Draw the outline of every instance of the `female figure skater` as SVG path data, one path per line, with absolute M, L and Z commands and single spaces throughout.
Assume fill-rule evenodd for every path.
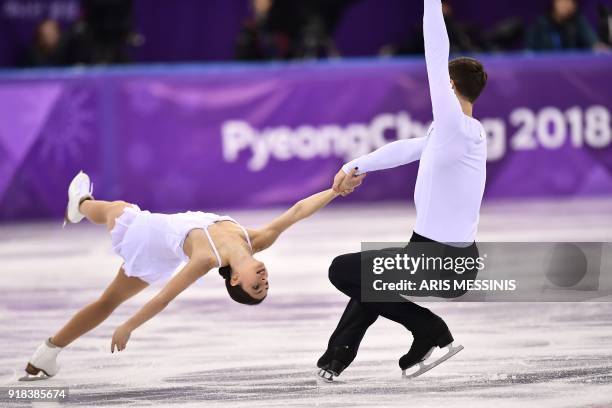
M 77 223 L 86 218 L 92 223 L 105 225 L 110 232 L 113 249 L 124 261 L 115 278 L 98 299 L 81 310 L 59 331 L 40 345 L 27 365 L 24 380 L 42 379 L 54 376 L 58 371 L 57 356 L 62 349 L 101 323 L 122 303 L 156 281 L 169 280 L 162 290 L 114 332 L 111 344 L 111 352 L 124 350 L 132 332 L 160 312 L 183 291 L 214 267 L 219 267 L 231 299 L 243 304 L 254 305 L 263 302 L 269 289 L 268 272 L 264 264 L 252 256 L 271 246 L 282 232 L 298 221 L 310 216 L 340 195 L 346 195 L 363 182 L 364 175 L 356 176 L 354 171 L 342 186 L 340 194 L 330 189 L 301 200 L 283 214 L 261 229 L 246 229 L 230 217 L 210 213 L 192 212 L 169 215 L 140 210 L 138 206 L 121 201 L 110 202 L 95 200 L 92 195 L 92 185 L 87 174 L 80 172 L 69 185 L 66 222 Z M 172 273 L 184 260 L 188 263 L 172 278 Z

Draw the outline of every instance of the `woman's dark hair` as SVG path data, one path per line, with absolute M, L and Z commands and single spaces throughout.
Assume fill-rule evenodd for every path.
M 230 297 L 235 301 L 242 304 L 251 305 L 256 305 L 262 302 L 266 298 L 257 299 L 251 296 L 242 288 L 240 284 L 233 286 L 231 284 L 231 268 L 228 266 L 219 268 L 219 274 L 224 278 L 225 282 L 226 289 Z

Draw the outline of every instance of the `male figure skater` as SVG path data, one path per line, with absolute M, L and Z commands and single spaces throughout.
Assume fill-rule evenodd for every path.
M 480 122 L 472 117 L 474 103 L 486 86 L 487 76 L 481 63 L 471 58 L 460 58 L 448 62 L 450 46 L 442 12 L 441 0 L 424 0 L 424 30 L 425 54 L 434 120 L 426 138 L 398 141 L 387 145 L 374 152 L 347 163 L 337 174 L 334 181 L 334 189 L 338 191 L 347 186 L 342 184 L 350 170 L 357 169 L 359 174 L 395 167 L 420 160 L 414 196 L 417 216 L 411 242 L 429 242 L 445 251 L 452 251 L 456 255 L 478 256 L 475 241 L 486 176 L 486 134 Z M 330 381 L 341 373 L 355 358 L 359 345 L 368 327 L 381 315 L 403 325 L 412 333 L 414 340 L 408 353 L 398 361 L 403 372 L 419 363 L 420 369 L 413 376 L 419 375 L 452 356 L 463 347 L 452 347 L 453 337 L 444 321 L 429 310 L 407 301 L 402 303 L 361 302 L 360 268 L 363 254 L 368 257 L 368 252 L 342 255 L 334 259 L 329 270 L 330 281 L 341 291 L 349 296 L 350 300 L 336 329 L 329 340 L 328 348 L 318 362 L 320 376 Z M 448 353 L 432 364 L 423 364 L 436 347 L 449 347 Z

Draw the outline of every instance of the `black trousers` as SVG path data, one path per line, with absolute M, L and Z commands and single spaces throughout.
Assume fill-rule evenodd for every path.
M 350 298 L 345 310 L 335 330 L 329 339 L 328 348 L 339 346 L 348 346 L 356 352 L 368 328 L 381 316 L 401 324 L 412 333 L 415 338 L 435 338 L 449 331 L 445 322 L 438 316 L 428 309 L 409 301 L 397 303 L 383 302 L 361 302 L 361 266 L 364 258 L 385 256 L 385 252 L 391 254 L 397 253 L 397 248 L 388 250 L 360 252 L 338 256 L 333 261 L 329 269 L 329 279 L 334 286 Z M 438 243 L 414 233 L 410 242 L 429 242 L 439 246 L 443 253 L 452 256 L 478 256 L 478 252 L 475 244 L 467 248 L 457 248 Z M 475 276 L 475 271 L 470 271 L 465 278 Z

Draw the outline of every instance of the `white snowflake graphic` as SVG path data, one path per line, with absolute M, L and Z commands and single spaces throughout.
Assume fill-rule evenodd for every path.
M 53 164 L 59 164 L 69 160 L 74 161 L 81 159 L 83 154 L 83 146 L 94 137 L 90 127 L 95 115 L 85 106 L 87 101 L 92 96 L 88 90 L 65 90 L 50 115 L 42 135 L 42 142 L 40 150 L 41 156 L 45 161 L 49 161 Z

